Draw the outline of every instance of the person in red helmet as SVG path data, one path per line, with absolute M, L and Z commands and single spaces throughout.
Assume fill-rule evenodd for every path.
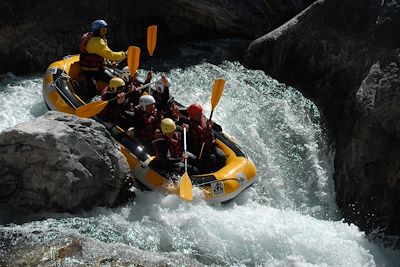
M 108 29 L 108 25 L 103 19 L 99 19 L 92 22 L 91 27 L 91 31 L 86 33 L 82 36 L 79 48 L 80 52 L 80 63 L 82 71 L 88 82 L 88 91 L 85 93 L 84 98 L 90 98 L 100 93 L 97 87 L 97 81 L 101 81 L 108 85 L 111 78 L 105 71 L 105 60 L 114 61 L 119 61 L 127 57 L 127 52 L 122 51 L 116 52 L 112 51 L 108 46 L 106 37 Z
M 186 122 L 189 126 L 188 137 L 188 150 L 195 155 L 200 159 L 211 164 L 214 171 L 219 169 L 223 167 L 226 162 L 226 158 L 224 152 L 220 148 L 216 146 L 215 141 L 215 137 L 212 128 L 218 131 L 222 131 L 220 126 L 206 119 L 203 115 L 203 109 L 201 105 L 197 103 L 194 103 L 189 106 L 187 110 L 189 118 Z

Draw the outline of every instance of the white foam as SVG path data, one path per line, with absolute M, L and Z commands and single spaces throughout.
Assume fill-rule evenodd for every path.
M 43 114 L 46 110 L 42 95 L 42 77 L 26 77 L 8 78 L 0 84 L 0 131 L 4 130 L 4 129 L 15 125 L 19 123 L 27 121 Z

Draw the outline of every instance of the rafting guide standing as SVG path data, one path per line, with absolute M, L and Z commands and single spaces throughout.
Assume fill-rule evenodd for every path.
M 103 19 L 99 19 L 92 22 L 91 27 L 91 32 L 84 33 L 81 38 L 80 47 L 80 64 L 84 75 L 88 83 L 88 91 L 84 93 L 84 98 L 89 98 L 99 94 L 100 92 L 97 86 L 97 81 L 101 81 L 108 85 L 111 78 L 105 71 L 106 60 L 113 61 L 120 61 L 127 57 L 127 52 L 122 51 L 116 52 L 112 51 L 108 46 L 106 37 L 108 30 L 108 25 Z

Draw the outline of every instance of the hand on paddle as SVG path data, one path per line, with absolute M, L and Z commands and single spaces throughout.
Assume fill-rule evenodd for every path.
M 118 104 L 122 104 L 124 103 L 126 98 L 125 97 L 125 93 L 122 92 L 122 93 L 117 94 L 117 102 Z
M 188 159 L 189 156 L 188 153 L 183 153 L 181 157 L 181 162 L 183 162 Z

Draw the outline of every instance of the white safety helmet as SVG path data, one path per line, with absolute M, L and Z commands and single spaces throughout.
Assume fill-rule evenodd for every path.
M 149 105 L 155 104 L 156 101 L 155 100 L 153 96 L 149 95 L 144 95 L 139 98 L 139 104 L 142 110 L 145 111 L 146 111 L 146 106 Z
M 122 72 L 120 78 L 124 79 L 126 81 L 124 82 L 129 82 L 130 78 L 130 71 L 128 66 L 125 66 L 122 70 Z
M 161 79 L 157 81 L 155 86 L 155 90 L 160 93 L 163 93 L 164 91 L 164 86 L 162 81 Z
M 156 82 L 155 89 L 156 91 L 160 93 L 163 93 L 164 91 L 164 85 L 162 79 L 160 79 Z M 167 79 L 167 87 L 170 87 L 171 85 L 171 84 L 168 78 Z

